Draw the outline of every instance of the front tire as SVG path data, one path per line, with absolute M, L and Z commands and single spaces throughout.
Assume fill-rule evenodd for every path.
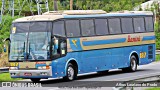
M 135 72 L 137 69 L 137 59 L 133 54 L 130 59 L 130 66 L 126 68 L 123 68 L 122 71 L 127 72 Z
M 31 78 L 30 80 L 33 82 L 40 82 L 40 78 Z
M 70 81 L 75 80 L 77 77 L 77 70 L 76 66 L 75 66 L 70 63 L 69 63 L 67 67 L 66 74 L 66 76 L 62 78 L 65 79 L 63 80 Z

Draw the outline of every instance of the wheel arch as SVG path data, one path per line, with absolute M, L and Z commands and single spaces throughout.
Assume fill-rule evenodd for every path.
M 67 65 L 70 63 L 75 66 L 76 66 L 77 72 L 78 74 L 78 64 L 76 60 L 77 59 L 72 58 L 70 59 L 66 62 L 65 69 L 65 77 L 67 75 L 66 71 L 67 69 Z
M 139 56 L 137 52 L 136 51 L 132 51 L 130 54 L 129 59 L 130 61 L 131 56 L 134 55 L 135 56 L 137 60 L 137 64 L 139 65 Z

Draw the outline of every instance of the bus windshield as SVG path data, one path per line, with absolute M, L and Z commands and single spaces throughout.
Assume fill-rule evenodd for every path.
M 36 22 L 32 23 L 17 23 L 13 25 L 11 32 L 12 34 L 10 36 L 11 41 L 10 46 L 10 53 L 9 60 L 12 61 L 16 61 L 33 60 L 46 60 L 50 59 L 50 42 L 51 34 L 48 29 L 47 24 L 47 22 L 42 22 L 44 23 L 39 22 L 35 23 Z M 38 28 L 35 28 L 36 27 Z

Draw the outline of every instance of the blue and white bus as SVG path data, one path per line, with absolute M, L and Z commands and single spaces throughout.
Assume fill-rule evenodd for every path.
M 121 12 L 107 13 L 101 10 L 70 10 L 72 11 L 51 12 L 45 13 L 42 15 L 30 16 L 17 19 L 13 22 L 10 34 L 9 56 L 10 68 L 9 72 L 12 78 L 24 78 L 31 79 L 34 83 L 42 79 L 62 77 L 67 80 L 75 80 L 78 74 L 93 72 L 100 72 L 107 71 L 113 69 L 121 69 L 125 71 L 133 71 L 133 72 L 137 70 L 137 65 L 141 65 L 148 64 L 155 61 L 155 41 L 154 26 L 153 13 L 146 11 L 127 11 Z

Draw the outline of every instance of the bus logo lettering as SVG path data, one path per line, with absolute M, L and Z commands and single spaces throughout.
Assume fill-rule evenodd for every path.
M 129 35 L 128 36 L 128 41 L 126 42 L 136 42 L 141 41 L 140 38 L 140 36 L 132 37 Z
M 78 47 L 77 44 L 77 40 L 72 40 L 73 44 L 77 47 Z

